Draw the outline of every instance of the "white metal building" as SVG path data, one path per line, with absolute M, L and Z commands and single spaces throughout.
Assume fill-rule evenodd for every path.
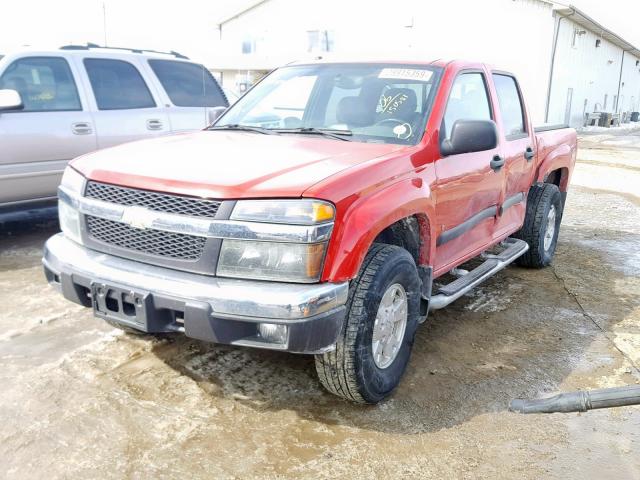
M 619 113 L 638 111 L 640 95 L 640 51 L 614 33 L 608 30 L 579 10 L 569 7 L 555 10 L 555 32 L 553 61 L 550 72 L 550 86 L 548 100 L 547 117 L 550 123 L 568 123 L 574 126 L 582 125 L 585 113 L 598 111 Z
M 271 69 L 286 63 L 319 55 L 342 54 L 352 56 L 430 60 L 441 58 L 460 58 L 487 62 L 517 74 L 529 103 L 536 123 L 569 123 L 573 126 L 581 126 L 588 111 L 629 112 L 640 109 L 640 51 L 577 9 L 546 0 L 454 0 L 440 1 L 406 0 L 396 3 L 385 0 L 256 0 L 230 17 L 220 20 L 218 27 L 219 40 L 214 48 L 210 67 L 219 74 L 225 86 L 241 90 Z

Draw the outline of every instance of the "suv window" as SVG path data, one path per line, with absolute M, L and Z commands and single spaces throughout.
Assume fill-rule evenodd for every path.
M 23 111 L 39 112 L 54 111 L 76 111 L 82 109 L 75 82 L 68 64 L 65 59 L 58 57 L 27 57 L 16 60 L 8 66 L 0 79 L 0 88 L 17 90 L 20 94 L 24 105 Z
M 491 120 L 492 118 L 489 99 L 483 74 L 475 72 L 473 73 L 464 73 L 458 76 L 454 82 L 451 90 L 444 117 L 444 126 L 445 138 L 449 138 L 452 126 L 458 120 Z
M 209 72 L 204 66 L 191 63 L 166 60 L 148 60 L 149 64 L 167 93 L 171 101 L 175 106 L 188 107 L 207 107 L 226 106 L 227 102 L 217 83 Z
M 493 77 L 498 99 L 502 120 L 504 133 L 507 138 L 519 137 L 526 133 L 524 122 L 524 115 L 522 102 L 515 79 L 511 76 L 499 74 L 494 74 Z
M 130 63 L 120 60 L 108 59 L 86 58 L 84 62 L 99 110 L 137 109 L 142 108 L 154 108 L 156 104 L 145 82 L 136 67 Z

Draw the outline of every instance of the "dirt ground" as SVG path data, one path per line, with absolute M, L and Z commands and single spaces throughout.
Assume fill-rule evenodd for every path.
M 324 392 L 316 379 L 312 357 L 204 344 L 178 335 L 159 340 L 126 336 L 92 317 L 89 311 L 65 301 L 46 284 L 39 261 L 45 239 L 57 230 L 54 210 L 0 218 L 0 478 L 406 478 L 640 478 L 640 406 L 576 414 L 520 415 L 506 411 L 510 398 L 539 397 L 557 392 L 638 383 L 640 374 L 640 130 L 583 134 L 578 164 L 569 196 L 554 267 L 537 271 L 511 267 L 447 309 L 435 313 L 419 331 L 409 369 L 399 389 L 389 401 L 373 407 L 354 406 Z

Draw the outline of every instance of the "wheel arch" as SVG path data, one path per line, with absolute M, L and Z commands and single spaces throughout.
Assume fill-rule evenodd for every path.
M 366 254 L 377 239 L 385 243 L 406 248 L 419 265 L 427 266 L 433 264 L 433 254 L 435 247 L 435 239 L 432 233 L 435 216 L 433 201 L 430 189 L 419 180 L 413 179 L 398 182 L 369 196 L 362 197 L 353 203 L 339 221 L 340 228 L 335 230 L 329 248 L 323 276 L 324 281 L 345 281 L 356 277 Z
M 563 144 L 549 153 L 540 164 L 536 178 L 537 183 L 551 183 L 556 185 L 562 192 L 566 192 L 568 188 L 572 168 L 575 161 L 575 149 L 572 149 L 569 145 Z

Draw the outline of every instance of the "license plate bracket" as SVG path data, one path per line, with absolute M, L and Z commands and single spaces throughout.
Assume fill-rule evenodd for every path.
M 117 287 L 94 281 L 91 285 L 91 296 L 94 315 L 100 318 L 112 320 L 142 330 L 147 331 L 148 314 L 147 309 L 150 294 L 147 292 L 138 291 L 126 288 Z

